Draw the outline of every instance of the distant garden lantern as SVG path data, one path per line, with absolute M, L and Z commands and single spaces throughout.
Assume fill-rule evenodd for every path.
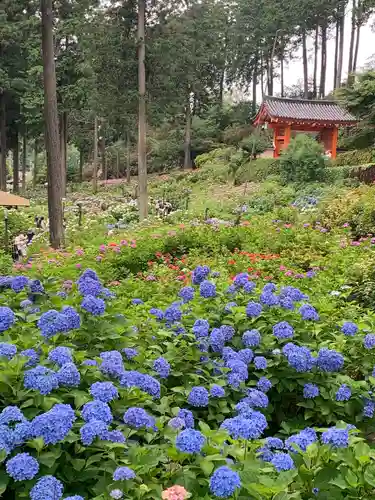
M 282 150 L 287 148 L 293 134 L 300 132 L 312 133 L 316 133 L 318 141 L 323 144 L 325 152 L 332 158 L 336 158 L 338 130 L 341 127 L 353 126 L 359 121 L 336 102 L 323 100 L 308 100 L 272 97 L 266 96 L 254 121 L 254 125 L 266 125 L 270 128 L 272 128 L 274 133 L 273 140 L 274 158 L 279 157 Z
M 4 214 L 4 232 L 5 230 L 4 240 L 5 248 L 7 249 L 9 245 L 8 222 L 8 210 L 6 209 L 13 207 L 17 208 L 21 206 L 25 206 L 26 207 L 30 206 L 30 201 L 24 198 L 4 191 L 0 191 L 0 206 L 5 207 Z

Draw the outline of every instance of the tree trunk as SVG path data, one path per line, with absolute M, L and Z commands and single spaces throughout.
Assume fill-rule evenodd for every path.
M 308 100 L 308 61 L 307 56 L 306 37 L 306 33 L 305 28 L 302 33 L 302 41 L 303 61 L 303 65 L 304 85 L 304 98 Z
M 257 65 L 258 63 L 257 52 L 256 55 L 254 62 L 254 67 L 252 81 L 252 114 L 254 115 L 256 114 L 257 106 L 257 100 L 256 102 L 257 94 L 257 85 L 258 69 Z
M 34 159 L 33 178 L 33 188 L 35 188 L 37 183 L 37 176 L 38 170 L 37 166 L 38 160 L 38 143 L 37 139 L 35 139 L 34 148 Z
M 60 123 L 60 136 L 61 158 L 62 184 L 62 196 L 65 197 L 66 195 L 66 189 L 67 167 L 67 112 L 65 111 L 61 114 Z
M 145 66 L 145 0 L 138 0 L 138 31 L 137 35 L 138 47 L 138 67 L 139 101 L 138 134 L 138 164 L 139 212 L 140 221 L 147 218 L 148 214 L 147 176 L 146 141 L 146 89 Z
M 116 178 L 119 179 L 120 177 L 120 154 L 119 149 L 117 149 L 116 154 Z
M 281 54 L 280 61 L 280 85 L 281 97 L 284 97 L 284 59 L 283 54 Z
M 352 69 L 353 74 L 355 74 L 357 67 L 357 63 L 359 47 L 360 35 L 360 31 L 361 27 L 359 23 L 357 26 L 356 39 L 354 54 L 353 61 L 353 71 Z
M 339 47 L 340 26 L 340 24 L 339 19 L 336 20 L 335 31 L 335 48 L 334 65 L 334 69 L 333 86 L 334 90 L 336 88 L 337 76 L 338 63 Z
M 356 0 L 352 0 L 352 4 L 351 27 L 351 31 L 350 42 L 349 51 L 348 74 L 348 84 L 352 84 L 353 61 L 354 63 L 354 46 L 356 31 Z
M 225 74 L 225 63 L 224 66 L 221 71 L 219 85 L 219 106 L 222 107 L 223 105 L 224 88 Z
M 126 135 L 126 175 L 127 183 L 130 184 L 131 182 L 131 170 L 130 151 L 130 135 L 128 132 Z
M 18 194 L 19 190 L 19 140 L 18 129 L 15 133 L 15 141 L 13 151 L 13 192 Z
M 26 130 L 23 136 L 23 141 L 22 160 L 22 193 L 24 194 L 26 190 L 26 177 L 27 157 L 27 133 Z
M 271 55 L 269 59 L 267 59 L 267 73 L 268 91 L 268 95 L 273 96 L 273 59 Z
M 6 123 L 6 108 L 5 95 L 4 91 L 0 91 L 0 151 L 1 155 L 0 172 L 0 190 L 6 191 L 7 186 L 6 184 L 7 172 L 6 162 L 7 152 Z
M 344 51 L 344 43 L 345 13 L 341 13 L 341 16 L 339 20 L 339 26 L 340 24 L 339 33 L 339 51 L 338 56 L 337 73 L 336 84 L 335 88 L 339 88 L 341 87 L 342 75 L 343 61 Z
M 102 172 L 102 176 L 104 181 L 108 180 L 107 179 L 107 167 L 106 158 L 105 143 L 105 139 L 103 136 L 100 142 L 101 148 L 101 154 Z
M 260 71 L 261 89 L 261 93 L 262 99 L 263 101 L 265 91 L 264 86 L 264 71 L 263 64 L 264 62 L 263 57 L 263 53 L 261 50 L 260 61 Z
M 315 99 L 317 96 L 317 78 L 318 58 L 319 38 L 319 26 L 317 23 L 315 31 L 314 48 L 314 56 L 313 77 L 313 98 Z
M 63 244 L 63 216 L 62 203 L 61 160 L 59 139 L 58 120 L 57 98 L 56 91 L 56 79 L 54 53 L 53 28 L 53 17 L 52 0 L 41 0 L 42 24 L 42 46 L 43 60 L 44 94 L 45 130 L 45 138 L 47 157 L 48 201 L 50 241 L 52 247 L 57 249 Z
M 326 74 L 326 70 L 327 48 L 327 27 L 325 23 L 321 28 L 322 45 L 321 50 L 321 68 L 320 83 L 319 96 L 320 98 L 324 98 L 325 94 Z
M 83 181 L 83 175 L 84 157 L 84 153 L 82 149 L 80 149 L 79 166 L 79 183 L 82 183 Z
M 188 169 L 192 167 L 191 154 L 191 113 L 190 92 L 189 94 L 186 106 L 185 119 L 185 126 L 184 149 L 184 169 Z
M 94 148 L 93 169 L 93 179 L 92 177 L 93 185 L 93 193 L 96 194 L 98 189 L 97 175 L 98 165 L 98 119 L 99 118 L 95 117 L 94 124 Z

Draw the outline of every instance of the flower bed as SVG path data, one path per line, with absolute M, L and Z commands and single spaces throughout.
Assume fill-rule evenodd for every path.
M 375 404 L 372 393 L 375 337 L 368 329 L 372 319 L 361 318 L 358 311 L 345 309 L 310 294 L 310 279 L 296 285 L 256 284 L 247 273 L 239 273 L 231 280 L 229 274 L 201 266 L 194 269 L 185 288 L 175 280 L 176 296 L 164 292 L 163 284 L 130 279 L 115 292 L 104 287 L 95 272 L 87 269 L 76 281 L 39 281 L 20 276 L 0 279 L 3 303 L 0 313 L 0 327 L 3 337 L 0 347 L 0 384 L 1 388 L 0 445 L 3 464 L 0 487 L 6 498 L 30 498 L 34 500 L 96 498 L 172 499 L 247 498 L 273 499 L 294 498 L 372 498 L 374 489 L 375 454 L 365 437 L 370 430 Z M 168 266 L 169 256 L 158 255 Z

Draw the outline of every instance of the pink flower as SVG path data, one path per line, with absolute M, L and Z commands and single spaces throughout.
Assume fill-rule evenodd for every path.
M 114 252 L 119 253 L 121 251 L 120 247 L 114 247 L 113 250 Z
M 153 275 L 148 275 L 146 278 L 147 281 L 156 281 L 156 277 Z
M 284 228 L 291 228 L 292 224 L 288 223 L 289 224 L 284 224 Z
M 283 265 L 280 265 L 279 270 L 282 271 L 286 271 L 287 268 Z
M 77 249 L 76 251 L 76 255 L 78 256 L 82 256 L 84 253 L 83 249 Z
M 123 246 L 127 246 L 128 244 L 127 240 L 121 240 L 120 244 Z
M 345 228 L 349 227 L 349 223 L 345 223 L 341 226 L 344 228 Z
M 32 264 L 31 263 L 27 263 L 26 266 L 28 268 L 32 268 Z
M 188 497 L 188 493 L 186 489 L 182 486 L 176 485 L 167 489 L 162 492 L 162 499 L 165 500 L 184 500 Z
M 102 244 L 101 246 L 100 244 L 99 250 L 102 254 L 103 253 L 106 251 L 106 245 Z
M 80 263 L 77 263 L 76 266 L 76 268 L 80 269 L 82 266 Z
M 288 277 L 293 275 L 293 272 L 289 270 L 290 271 L 286 271 L 285 274 L 285 276 L 289 276 Z
M 129 245 L 133 248 L 136 248 L 137 246 L 135 242 L 133 242 Z
M 351 246 L 360 246 L 360 242 L 358 241 L 352 241 L 351 244 Z
M 100 255 L 99 254 L 96 258 L 96 261 L 101 262 L 103 257 Z

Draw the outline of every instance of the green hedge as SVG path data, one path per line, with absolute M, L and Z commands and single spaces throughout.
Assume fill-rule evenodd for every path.
M 272 158 L 259 158 L 259 159 L 248 161 L 241 165 L 241 166 L 236 173 L 235 180 L 235 184 L 239 185 L 245 182 L 260 182 L 266 179 L 271 176 L 275 175 L 279 175 L 280 171 L 279 166 L 279 161 Z
M 368 149 L 356 150 L 352 150 L 341 153 L 338 153 L 337 157 L 334 163 L 338 166 L 354 166 L 367 164 L 375 162 L 375 149 L 369 148 Z

